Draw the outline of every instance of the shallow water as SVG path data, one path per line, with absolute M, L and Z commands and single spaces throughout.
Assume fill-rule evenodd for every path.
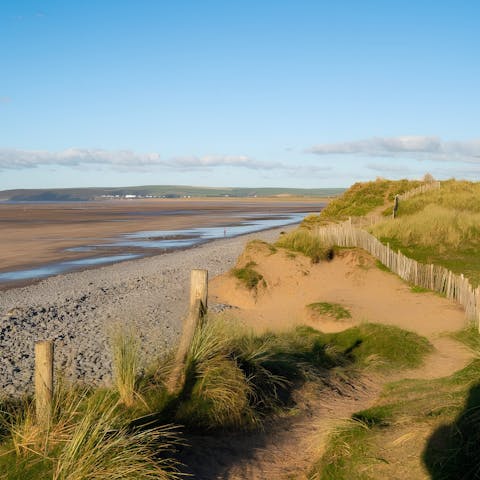
M 37 267 L 30 269 L 20 270 L 0 273 L 0 282 L 8 282 L 26 280 L 38 278 L 44 278 L 50 276 L 55 275 L 80 268 L 118 262 L 142 257 L 144 255 L 138 254 L 121 254 L 119 255 L 113 255 L 66 261 L 50 263 L 43 266 Z
M 73 247 L 65 250 L 71 252 L 90 252 L 98 255 L 86 258 L 49 263 L 38 267 L 28 269 L 9 271 L 0 273 L 0 283 L 25 281 L 39 279 L 75 270 L 140 258 L 153 253 L 157 250 L 162 252 L 193 247 L 215 239 L 232 238 L 241 235 L 298 223 L 308 214 L 305 213 L 290 213 L 286 214 L 261 214 L 239 215 L 238 221 L 229 225 L 177 230 L 164 230 L 142 231 L 122 235 L 121 237 L 107 243 Z M 117 254 L 123 250 L 125 253 Z M 113 249 L 116 254 L 111 254 Z M 133 249 L 135 253 L 130 253 Z

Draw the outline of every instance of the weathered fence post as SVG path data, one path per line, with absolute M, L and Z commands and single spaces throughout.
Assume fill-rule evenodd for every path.
M 205 270 L 196 269 L 191 271 L 190 299 L 190 309 L 193 308 L 197 299 L 201 300 L 203 312 L 202 314 L 206 313 L 207 309 L 208 285 L 208 272 L 209 271 Z
M 49 424 L 51 415 L 53 395 L 53 361 L 54 349 L 52 341 L 40 341 L 35 343 L 35 373 L 34 377 L 35 389 L 36 419 L 38 425 L 47 428 Z
M 399 206 L 399 195 L 395 195 L 393 211 L 393 218 L 396 218 Z
M 189 312 L 184 322 L 179 345 L 176 353 L 174 365 L 166 386 L 168 391 L 173 394 L 181 390 L 185 380 L 185 365 L 188 353 L 196 330 L 207 311 L 208 283 L 208 270 L 192 270 L 191 274 L 190 299 Z

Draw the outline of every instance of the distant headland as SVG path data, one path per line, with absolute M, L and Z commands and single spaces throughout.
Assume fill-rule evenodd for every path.
M 0 190 L 0 201 L 9 202 L 49 202 L 84 201 L 118 199 L 186 198 L 193 197 L 223 197 L 244 198 L 267 197 L 328 197 L 337 196 L 346 190 L 342 188 L 314 188 L 310 189 L 265 187 L 261 188 L 223 187 L 207 187 L 164 185 L 150 185 L 148 186 L 106 187 L 77 188 L 16 189 L 12 190 Z

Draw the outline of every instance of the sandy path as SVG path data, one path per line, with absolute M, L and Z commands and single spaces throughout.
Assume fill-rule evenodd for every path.
M 192 448 L 184 451 L 181 460 L 190 467 L 184 472 L 191 474 L 195 480 L 210 480 L 214 479 L 233 480 L 270 480 L 283 479 L 307 480 L 306 472 L 310 469 L 313 460 L 320 457 L 327 438 L 333 427 L 343 420 L 348 420 L 354 412 L 367 408 L 379 393 L 380 385 L 376 382 L 360 378 L 356 385 L 343 386 L 341 393 L 325 389 L 321 390 L 312 385 L 297 392 L 295 398 L 300 414 L 279 419 L 267 424 L 264 431 L 247 434 L 230 433 L 213 437 L 209 436 L 194 435 L 187 438 Z
M 239 260 L 239 266 L 251 261 L 258 263 L 254 268 L 263 275 L 267 286 L 253 293 L 238 285 L 238 281 L 226 274 L 211 281 L 211 295 L 213 300 L 238 306 L 233 315 L 257 331 L 288 329 L 299 324 L 307 324 L 324 331 L 338 331 L 364 321 L 393 325 L 416 332 L 428 338 L 436 349 L 427 357 L 423 366 L 419 369 L 403 371 L 385 378 L 360 379 L 357 388 L 342 388 L 341 395 L 328 389 L 303 396 L 305 392 L 300 392 L 299 409 L 303 412 L 298 418 L 279 422 L 258 440 L 228 440 L 228 449 L 217 449 L 218 456 L 212 458 L 208 467 L 194 472 L 197 479 L 217 478 L 227 480 L 257 480 L 268 478 L 273 480 L 304 479 L 312 461 L 319 458 L 333 428 L 355 412 L 373 405 L 384 384 L 388 381 L 410 378 L 435 378 L 449 375 L 467 365 L 473 357 L 472 351 L 444 334 L 466 327 L 465 315 L 461 307 L 433 293 L 414 293 L 407 284 L 394 275 L 376 268 L 373 258 L 361 251 L 344 251 L 330 263 L 324 262 L 313 266 L 305 257 L 298 255 L 294 258 L 282 251 L 272 255 L 267 249 L 257 248 L 246 251 Z M 312 314 L 305 306 L 318 301 L 338 303 L 348 308 L 353 316 L 350 320 L 336 321 Z M 204 450 L 210 444 L 204 439 L 202 443 Z M 217 476 L 208 476 L 215 471 Z

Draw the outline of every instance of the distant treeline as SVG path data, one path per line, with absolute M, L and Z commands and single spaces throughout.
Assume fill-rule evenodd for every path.
M 137 186 L 135 187 L 78 188 L 52 189 L 21 189 L 0 191 L 0 200 L 17 202 L 24 201 L 40 202 L 85 201 L 114 198 L 168 198 L 203 197 L 236 197 L 243 198 L 254 197 L 285 196 L 325 197 L 341 195 L 345 189 L 339 188 L 298 189 L 294 188 L 224 188 L 180 186 Z

